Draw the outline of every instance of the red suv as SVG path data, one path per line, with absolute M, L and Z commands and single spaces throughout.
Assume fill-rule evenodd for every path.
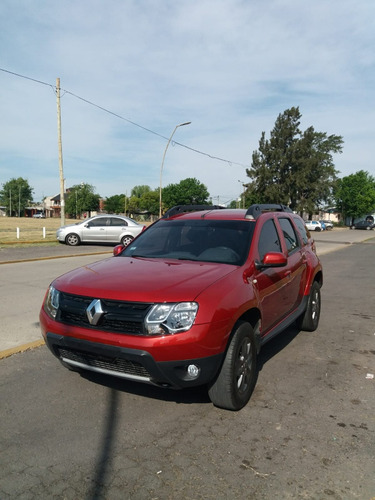
M 40 314 L 42 333 L 50 350 L 67 367 L 73 370 L 90 370 L 130 380 L 174 388 L 207 385 L 210 399 L 216 406 L 237 411 L 247 404 L 257 380 L 257 357 L 262 345 L 295 321 L 302 330 L 314 331 L 318 326 L 320 311 L 320 290 L 323 281 L 322 268 L 312 239 L 301 218 L 284 205 L 253 205 L 246 211 L 207 206 L 176 206 L 125 247 L 115 247 L 115 256 L 72 271 L 56 279 L 49 287 Z

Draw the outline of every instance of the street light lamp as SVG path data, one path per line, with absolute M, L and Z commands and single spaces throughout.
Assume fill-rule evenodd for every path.
M 172 139 L 174 134 L 179 127 L 184 126 L 191 124 L 191 122 L 187 122 L 179 124 L 175 127 L 167 143 L 166 147 L 164 151 L 160 172 L 160 178 L 159 199 L 159 218 L 161 218 L 162 206 L 162 175 L 165 157 L 170 143 Z

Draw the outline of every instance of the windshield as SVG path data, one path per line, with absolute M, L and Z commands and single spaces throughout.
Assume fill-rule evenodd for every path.
M 160 220 L 143 233 L 121 253 L 121 256 L 135 257 L 189 260 L 230 264 L 237 265 L 242 265 L 246 259 L 249 249 L 255 225 L 249 221 L 239 220 L 177 220 L 166 221 Z

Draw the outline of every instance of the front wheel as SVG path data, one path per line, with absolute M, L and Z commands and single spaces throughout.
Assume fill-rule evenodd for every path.
M 240 321 L 235 325 L 233 335 L 226 353 L 224 361 L 218 376 L 209 388 L 209 396 L 212 402 L 215 406 L 230 410 L 239 410 L 247 404 L 255 387 L 258 373 L 257 366 L 257 355 L 254 331 L 250 324 L 246 322 Z
M 321 308 L 321 304 L 320 287 L 319 283 L 315 281 L 311 287 L 310 293 L 306 310 L 297 320 L 297 325 L 301 330 L 313 332 L 318 328 Z
M 80 244 L 80 239 L 78 235 L 74 233 L 69 233 L 66 237 L 65 241 L 67 245 L 74 246 L 76 246 Z

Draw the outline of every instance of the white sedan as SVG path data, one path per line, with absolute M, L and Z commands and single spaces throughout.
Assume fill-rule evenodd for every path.
M 322 231 L 323 229 L 321 224 L 319 221 L 315 221 L 309 220 L 310 221 L 305 221 L 305 224 L 308 230 L 311 231 Z
M 68 245 L 75 246 L 84 243 L 121 243 L 125 246 L 131 242 L 138 234 L 142 232 L 145 226 L 139 224 L 133 220 L 127 217 L 118 215 L 110 215 L 106 214 L 92 217 L 76 224 L 64 226 L 59 228 L 56 233 L 57 240 Z

